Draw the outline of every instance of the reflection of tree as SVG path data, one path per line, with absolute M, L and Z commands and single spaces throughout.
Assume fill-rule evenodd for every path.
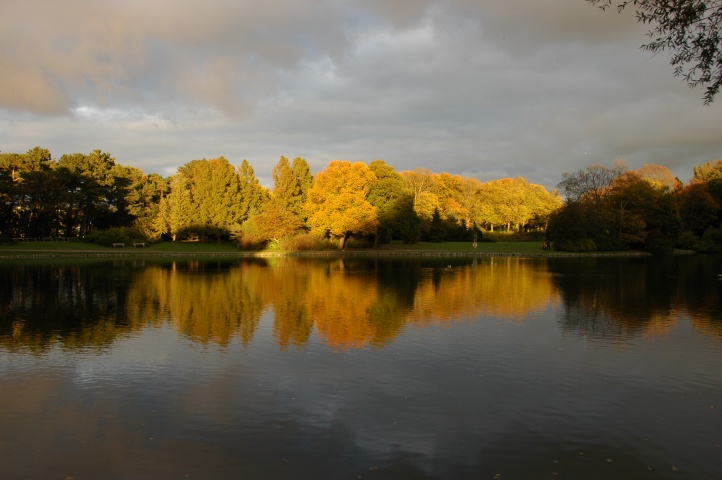
M 331 262 L 298 259 L 280 261 L 284 268 L 273 269 L 275 280 L 271 302 L 275 312 L 274 333 L 279 344 L 284 348 L 290 344 L 301 345 L 307 341 L 314 326 L 333 348 L 361 347 L 367 344 L 381 346 L 395 337 L 402 327 L 409 309 L 413 302 L 413 293 L 418 278 L 413 273 L 419 268 L 409 262 L 380 261 L 376 259 L 356 259 L 337 259 Z
M 41 352 L 55 344 L 68 348 L 104 347 L 122 336 L 149 326 L 168 324 L 195 342 L 228 346 L 236 339 L 246 346 L 252 341 L 264 310 L 273 308 L 273 336 L 281 348 L 305 345 L 314 333 L 334 348 L 380 347 L 392 341 L 407 323 L 425 325 L 484 315 L 520 321 L 562 298 L 563 304 L 562 328 L 584 335 L 618 338 L 659 335 L 674 327 L 679 318 L 689 318 L 699 331 L 722 339 L 722 322 L 719 318 L 722 283 L 715 280 L 721 263 L 713 257 L 687 256 L 683 257 L 625 258 L 522 259 L 501 257 L 477 259 L 474 263 L 447 267 L 445 258 L 435 262 L 418 258 L 288 258 L 209 261 L 137 261 L 97 262 L 84 265 L 10 265 L 0 270 L 0 345 L 9 349 L 21 348 Z
M 105 262 L 101 268 L 48 264 L 34 265 L 30 264 L 6 266 L 0 270 L 0 341 L 8 348 L 27 348 L 33 351 L 42 351 L 57 343 L 67 347 L 104 347 L 120 336 L 138 328 L 137 324 L 127 317 L 123 308 L 126 303 L 129 270 L 123 266 Z
M 721 309 L 718 282 L 713 281 L 716 276 L 714 262 L 703 256 L 681 256 L 662 257 L 656 256 L 639 258 L 602 258 L 598 257 L 550 260 L 550 269 L 554 274 L 554 282 L 561 292 L 565 310 L 561 321 L 563 329 L 594 337 L 615 337 L 622 338 L 644 334 L 648 336 L 666 333 L 676 324 L 680 317 L 688 316 L 699 329 L 719 336 L 722 331 L 722 326 L 717 318 Z
M 542 306 L 553 297 L 550 283 L 523 262 L 510 259 L 496 259 L 473 266 L 460 266 L 448 271 L 441 265 L 429 268 L 418 259 L 395 260 L 372 258 L 304 259 L 281 258 L 270 260 L 217 261 L 131 262 L 101 263 L 84 267 L 21 267 L 3 270 L 4 284 L 13 286 L 2 291 L 2 337 L 6 343 L 41 348 L 52 343 L 55 336 L 66 346 L 106 345 L 124 333 L 167 322 L 196 342 L 226 346 L 237 336 L 244 345 L 252 340 L 264 309 L 271 307 L 274 313 L 273 335 L 281 347 L 305 345 L 314 330 L 333 348 L 382 346 L 395 338 L 407 321 L 424 324 L 435 319 L 450 319 L 482 313 L 521 318 L 532 309 Z
M 263 275 L 262 265 L 256 262 L 228 265 L 218 262 L 208 263 L 190 262 L 188 263 L 174 263 L 170 269 L 161 269 L 157 279 L 139 287 L 148 290 L 155 288 L 158 292 L 159 304 L 166 308 L 163 312 L 180 332 L 201 343 L 213 342 L 223 346 L 228 345 L 235 336 L 239 336 L 243 344 L 248 344 L 252 339 L 265 306 L 262 294 L 267 277 Z
M 310 315 L 320 335 L 325 337 L 331 347 L 360 347 L 377 336 L 376 328 L 369 321 L 368 312 L 375 303 L 378 293 L 378 285 L 366 274 L 355 274 L 347 269 L 345 259 L 339 259 L 329 264 L 327 269 L 314 269 L 309 272 L 306 300 Z
M 491 315 L 521 321 L 533 310 L 541 309 L 556 298 L 555 290 L 546 274 L 539 270 L 536 262 L 509 258 L 489 258 L 478 261 L 476 267 L 454 267 L 448 270 L 441 268 L 426 269 L 424 279 L 420 282 L 416 296 L 414 310 L 409 320 L 416 323 L 425 323 L 430 321 L 447 320 L 463 317 L 472 317 L 480 314 Z
M 273 298 L 274 320 L 273 333 L 281 348 L 285 348 L 292 344 L 298 346 L 305 344 L 310 337 L 313 327 L 313 322 L 306 307 L 307 281 L 308 271 L 314 268 L 308 261 L 298 260 L 293 268 L 282 268 L 270 270 L 273 282 L 270 292 Z

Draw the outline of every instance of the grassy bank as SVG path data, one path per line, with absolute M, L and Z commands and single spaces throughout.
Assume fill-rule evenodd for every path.
M 123 248 L 104 247 L 95 244 L 78 242 L 28 242 L 11 245 L 0 245 L 0 257 L 82 256 L 166 256 L 183 255 L 212 256 L 217 255 L 260 256 L 292 254 L 297 255 L 337 255 L 341 254 L 354 255 L 394 255 L 517 255 L 521 256 L 574 255 L 542 249 L 542 243 L 537 241 L 528 242 L 481 242 L 475 249 L 471 242 L 451 242 L 433 243 L 423 242 L 413 245 L 406 245 L 399 243 L 384 245 L 379 249 L 351 248 L 345 252 L 331 251 L 315 252 L 311 251 L 297 252 L 282 252 L 272 251 L 252 252 L 239 250 L 234 243 L 165 242 L 149 245 L 144 248 L 136 248 L 131 245 Z M 629 254 L 633 252 L 618 252 L 615 254 Z

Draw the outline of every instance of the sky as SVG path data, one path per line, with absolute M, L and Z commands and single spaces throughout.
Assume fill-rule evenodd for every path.
M 284 0 L 151 0 L 3 0 L 0 21 L 0 152 L 24 152 L 36 146 L 49 149 L 54 158 L 71 153 L 109 152 L 117 163 L 168 176 L 190 160 L 223 156 L 236 166 L 246 158 L 263 185 L 272 187 L 271 172 L 281 156 L 305 158 L 315 174 L 335 159 L 367 162 L 382 159 L 399 171 L 421 168 L 487 180 L 519 176 L 552 189 L 565 173 L 624 158 L 632 169 L 651 162 L 668 167 L 682 182 L 690 179 L 695 165 L 722 158 L 722 97 L 704 107 L 702 89 L 691 89 L 672 73 L 667 53 L 654 55 L 639 48 L 646 40 L 647 27 L 636 22 L 632 12 L 601 11 L 584 0 Z

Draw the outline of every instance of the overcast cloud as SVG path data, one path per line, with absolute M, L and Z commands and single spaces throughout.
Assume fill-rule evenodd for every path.
M 264 185 L 271 187 L 271 172 L 281 155 L 306 158 L 315 174 L 335 158 L 369 162 L 380 158 L 400 171 L 421 167 L 488 180 L 519 175 L 553 189 L 563 173 L 624 157 L 633 169 L 649 162 L 667 166 L 684 182 L 691 178 L 693 165 L 722 158 L 722 98 L 705 108 L 700 89 L 690 89 L 671 73 L 667 55 L 653 56 L 637 48 L 646 41 L 646 28 L 637 24 L 633 15 L 599 11 L 582 0 L 348 0 L 239 1 L 141 0 L 3 0 L 0 38 L 0 151 L 21 153 L 35 146 L 47 147 L 54 156 L 97 149 L 112 153 L 117 162 L 166 176 L 193 159 L 223 156 L 236 165 L 247 158 Z

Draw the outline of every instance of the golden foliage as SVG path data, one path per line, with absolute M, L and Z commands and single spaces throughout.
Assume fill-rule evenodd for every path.
M 193 342 L 227 347 L 235 341 L 248 346 L 253 340 L 265 312 L 272 311 L 272 335 L 281 349 L 304 346 L 314 336 L 334 349 L 380 347 L 392 341 L 407 325 L 426 326 L 486 317 L 522 323 L 532 315 L 563 303 L 565 314 L 562 327 L 587 335 L 613 335 L 622 339 L 638 335 L 653 336 L 664 335 L 686 314 L 698 330 L 722 339 L 720 324 L 708 315 L 714 307 L 685 311 L 672 308 L 672 299 L 658 298 L 657 303 L 640 305 L 633 300 L 658 287 L 656 279 L 643 268 L 625 270 L 619 280 L 597 283 L 600 278 L 583 274 L 588 271 L 599 271 L 592 260 L 574 262 L 578 271 L 554 270 L 560 266 L 568 270 L 570 264 L 560 262 L 555 268 L 545 260 L 493 257 L 476 259 L 472 264 L 453 266 L 405 266 L 403 281 L 380 260 L 339 258 L 334 260 L 286 258 L 215 262 L 183 261 L 129 269 L 123 289 L 110 285 L 96 295 L 101 304 L 88 308 L 85 298 L 94 294 L 88 286 L 91 277 L 81 277 L 80 269 L 70 269 L 51 279 L 68 292 L 55 303 L 35 306 L 25 314 L 5 308 L 0 311 L 0 344 L 4 349 L 42 351 L 57 342 L 66 348 L 103 348 L 127 334 L 152 326 L 170 325 Z M 78 327 L 50 337 L 30 324 L 33 318 L 45 310 L 50 315 L 81 316 L 84 320 Z M 30 283 L 14 286 L 10 302 L 23 297 L 27 306 L 40 299 Z
M 342 237 L 350 233 L 374 233 L 378 225 L 378 217 L 377 208 L 370 204 L 366 198 L 372 182 L 376 180 L 375 174 L 362 162 L 354 163 L 336 160 L 329 163 L 328 167 L 317 175 L 312 186 L 309 190 L 305 210 L 308 215 L 308 223 L 313 231 L 324 233 L 328 232 L 332 237 Z

